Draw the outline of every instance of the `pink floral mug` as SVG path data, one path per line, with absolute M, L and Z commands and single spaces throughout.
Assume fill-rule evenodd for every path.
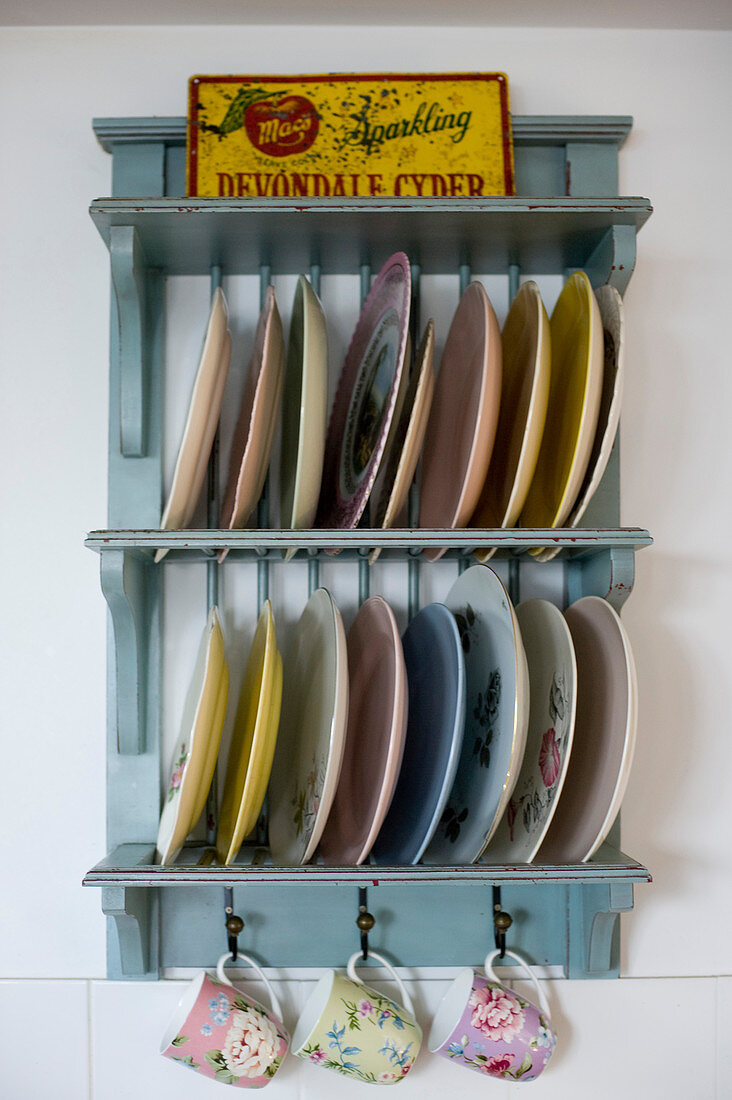
M 491 965 L 500 952 L 496 950 L 488 955 L 485 964 L 485 976 L 472 969 L 463 970 L 450 986 L 438 1008 L 432 1024 L 428 1044 L 429 1050 L 477 1072 L 510 1081 L 532 1081 L 542 1073 L 554 1050 L 556 1037 L 551 1025 L 547 1000 L 543 989 L 526 960 L 514 952 L 505 953 L 518 961 L 534 985 L 540 1007 L 524 999 L 500 983 Z
M 278 1000 L 268 980 L 254 960 L 240 953 L 237 957 L 253 968 L 268 992 L 271 1008 L 266 1008 L 234 986 L 224 972 L 224 964 L 233 957 L 228 952 L 218 961 L 216 978 L 203 971 L 194 979 L 181 999 L 160 1045 L 161 1054 L 211 1079 L 240 1088 L 261 1088 L 267 1085 L 276 1074 L 289 1047 L 289 1037 L 281 1021 L 282 1013 Z

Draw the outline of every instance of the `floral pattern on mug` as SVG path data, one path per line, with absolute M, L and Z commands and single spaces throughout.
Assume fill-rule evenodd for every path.
M 470 1004 L 475 1007 L 471 1017 L 471 1024 L 492 1040 L 510 1042 L 522 1029 L 525 1017 L 524 1008 L 525 1004 L 514 994 L 499 986 L 489 985 L 481 989 L 474 989 L 470 997 Z

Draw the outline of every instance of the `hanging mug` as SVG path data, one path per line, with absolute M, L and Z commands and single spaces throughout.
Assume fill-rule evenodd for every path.
M 219 1082 L 242 1088 L 261 1088 L 268 1084 L 277 1072 L 288 1049 L 289 1037 L 282 1023 L 282 1012 L 277 998 L 267 978 L 254 960 L 240 953 L 236 957 L 252 967 L 267 989 L 271 1008 L 267 1008 L 234 986 L 224 972 L 224 964 L 233 956 L 228 952 L 219 959 L 215 978 L 204 971 L 194 978 L 178 1005 L 160 1046 L 161 1054 Z
M 494 949 L 487 957 L 485 963 L 485 976 L 472 969 L 466 969 L 457 976 L 441 1001 L 431 1027 L 428 1044 L 429 1050 L 477 1072 L 509 1081 L 532 1081 L 541 1074 L 549 1061 L 556 1043 L 545 993 L 527 961 L 515 952 L 505 952 L 519 963 L 533 984 L 537 994 L 538 1006 L 524 999 L 501 983 L 491 965 L 500 952 Z
M 358 952 L 348 960 L 347 978 L 330 969 L 318 982 L 303 1009 L 293 1035 L 292 1050 L 295 1055 L 314 1064 L 362 1082 L 380 1085 L 395 1084 L 407 1075 L 421 1046 L 422 1032 L 416 1020 L 410 996 L 392 966 L 380 955 L 369 951 L 369 956 L 385 967 L 399 988 L 403 1006 L 359 982 L 355 968 L 362 953 Z

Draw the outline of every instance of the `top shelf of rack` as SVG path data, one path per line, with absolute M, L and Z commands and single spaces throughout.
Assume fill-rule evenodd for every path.
M 608 231 L 621 229 L 636 235 L 653 210 L 647 198 L 497 197 L 476 199 L 402 201 L 397 199 L 272 199 L 262 200 L 153 198 L 147 199 L 96 199 L 90 207 L 91 217 L 109 248 L 113 226 L 136 228 L 147 265 L 170 274 L 205 274 L 217 263 L 229 274 L 257 274 L 262 264 L 269 264 L 275 273 L 297 273 L 318 262 L 327 274 L 355 273 L 362 263 L 380 264 L 397 248 L 403 249 L 425 274 L 455 272 L 465 263 L 481 274 L 505 274 L 509 264 L 518 264 L 525 273 L 563 273 L 567 268 L 592 267 L 592 257 Z

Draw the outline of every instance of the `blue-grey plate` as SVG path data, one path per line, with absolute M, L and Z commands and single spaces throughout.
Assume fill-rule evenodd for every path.
M 467 569 L 453 585 L 445 601 L 457 621 L 465 656 L 467 691 L 465 732 L 456 777 L 443 815 L 424 857 L 426 863 L 442 865 L 470 864 L 479 859 L 496 829 L 513 791 L 524 755 L 529 713 L 528 668 L 519 625 L 507 592 L 497 575 L 488 566 L 476 565 Z
M 379 864 L 411 865 L 418 862 L 430 841 L 443 813 L 455 776 L 461 749 L 465 720 L 466 686 L 465 661 L 460 636 L 454 616 L 444 605 L 436 603 L 425 607 L 412 620 L 402 638 L 407 674 L 409 703 L 407 732 L 403 760 L 396 788 L 389 811 L 372 850 L 372 859 Z

